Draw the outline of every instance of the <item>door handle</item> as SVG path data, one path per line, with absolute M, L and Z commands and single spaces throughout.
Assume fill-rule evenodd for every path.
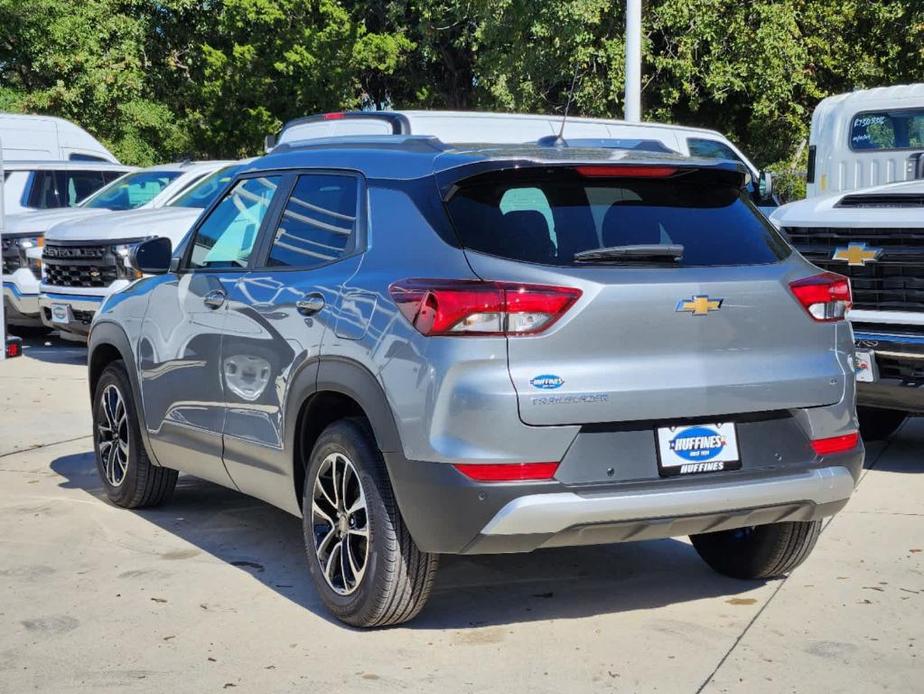
M 222 290 L 212 290 L 203 297 L 204 304 L 210 309 L 215 310 L 221 307 L 224 303 L 226 299 L 226 293 Z
M 321 311 L 324 307 L 325 303 L 323 295 L 317 292 L 313 292 L 304 296 L 303 298 L 297 301 L 295 305 L 298 312 L 304 316 L 311 316 Z

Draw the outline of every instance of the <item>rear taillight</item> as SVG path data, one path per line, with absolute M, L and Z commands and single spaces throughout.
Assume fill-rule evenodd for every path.
M 790 283 L 790 290 L 813 319 L 817 321 L 827 322 L 842 320 L 852 305 L 852 295 L 849 279 L 841 275 L 826 272 Z
M 816 454 L 820 456 L 846 452 L 853 450 L 857 447 L 859 440 L 859 436 L 858 432 L 852 432 L 848 434 L 822 439 L 818 439 L 811 441 L 812 447 Z
M 453 464 L 454 468 L 471 479 L 480 482 L 510 482 L 533 481 L 547 481 L 553 479 L 559 463 L 553 462 L 543 462 L 541 463 L 464 464 Z
M 418 331 L 427 336 L 534 335 L 551 327 L 581 297 L 580 289 L 551 286 L 498 282 L 410 279 L 392 284 L 389 288 L 391 296 L 403 315 Z

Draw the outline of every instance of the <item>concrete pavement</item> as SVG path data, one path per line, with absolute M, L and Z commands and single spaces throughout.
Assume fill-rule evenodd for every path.
M 684 539 L 546 551 L 520 556 L 444 558 L 433 598 L 419 618 L 407 626 L 371 632 L 349 630 L 330 620 L 309 585 L 297 519 L 237 493 L 182 476 L 174 500 L 161 509 L 138 512 L 119 510 L 104 501 L 92 458 L 83 350 L 64 343 L 48 346 L 29 339 L 25 357 L 0 365 L 0 692 L 199 692 L 382 691 L 503 692 L 825 692 L 924 691 L 924 420 L 911 420 L 888 445 L 870 446 L 866 473 L 849 507 L 827 525 L 813 555 L 785 581 L 738 582 L 711 573 Z

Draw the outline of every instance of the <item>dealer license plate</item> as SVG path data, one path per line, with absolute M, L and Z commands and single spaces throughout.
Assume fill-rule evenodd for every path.
M 857 382 L 874 382 L 878 380 L 878 371 L 874 352 L 859 350 L 855 352 L 856 378 Z
M 669 476 L 702 473 L 739 469 L 741 465 L 735 427 L 734 423 L 719 423 L 683 425 L 669 427 L 661 427 L 657 429 L 659 473 L 663 476 Z
M 51 321 L 54 323 L 59 323 L 66 324 L 70 322 L 70 309 L 68 305 L 64 304 L 52 304 L 50 309 L 51 313 Z

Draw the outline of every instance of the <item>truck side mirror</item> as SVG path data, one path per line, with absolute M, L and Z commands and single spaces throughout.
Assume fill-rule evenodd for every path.
M 765 200 L 772 197 L 773 193 L 773 174 L 768 171 L 761 171 L 759 177 L 759 182 L 758 186 L 761 199 Z
M 169 238 L 163 237 L 157 237 L 143 242 L 135 246 L 130 255 L 130 265 L 140 273 L 154 275 L 165 274 L 170 271 L 172 256 L 172 244 Z

